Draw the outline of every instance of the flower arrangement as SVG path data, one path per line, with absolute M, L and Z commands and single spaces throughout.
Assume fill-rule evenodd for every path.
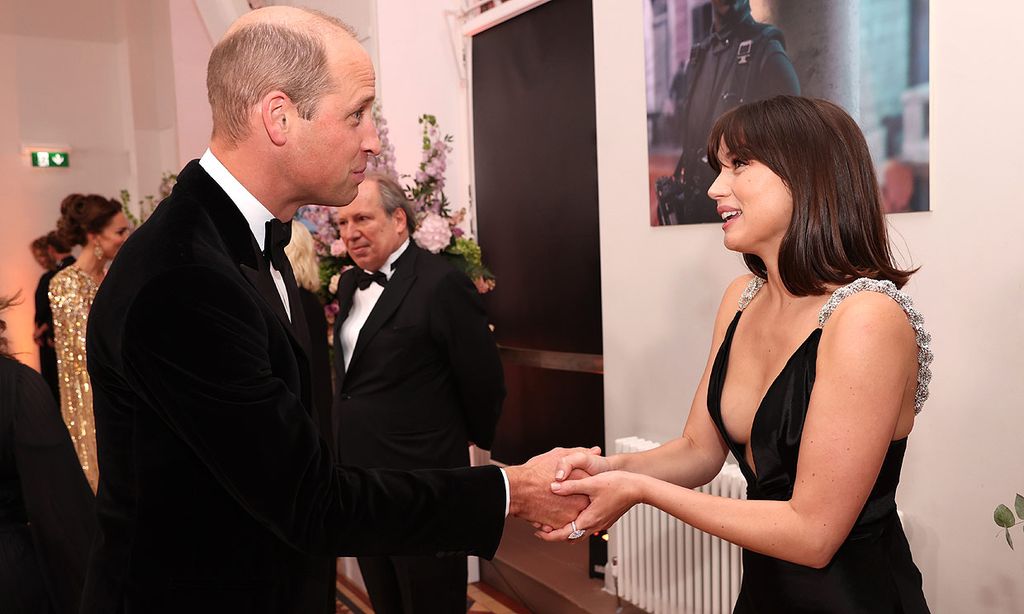
M 125 189 L 120 190 L 120 198 L 124 213 L 133 227 L 137 227 L 146 221 L 153 212 L 158 204 L 168 196 L 177 180 L 177 174 L 169 172 L 163 172 L 158 191 L 158 197 L 149 194 L 137 201 L 138 215 L 134 214 L 132 210 L 132 200 L 129 191 Z
M 466 208 L 452 212 L 450 202 L 444 192 L 447 155 L 451 150 L 452 135 L 442 133 L 434 116 L 425 114 L 418 119 L 423 131 L 422 158 L 411 183 L 405 185 L 406 194 L 412 202 L 416 218 L 416 228 L 411 238 L 420 248 L 435 254 L 440 254 L 469 276 L 480 293 L 490 292 L 495 286 L 494 275 L 483 265 L 481 249 L 474 239 L 459 226 L 466 216 Z M 311 230 L 320 264 L 320 298 L 324 301 L 328 320 L 332 322 L 339 309 L 335 296 L 339 279 L 342 273 L 354 265 L 337 230 L 334 208 L 311 205 L 302 208 L 298 216 Z M 388 138 L 388 128 L 379 106 L 375 104 L 371 113 L 381 142 L 381 153 L 368 161 L 367 170 L 400 178 L 395 166 L 395 154 L 393 146 Z

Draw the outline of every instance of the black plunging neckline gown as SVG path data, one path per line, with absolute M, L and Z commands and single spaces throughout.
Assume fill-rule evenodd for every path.
M 743 584 L 733 613 L 741 614 L 754 613 L 919 613 L 929 611 L 922 590 L 921 575 L 914 562 L 896 510 L 895 495 L 907 441 L 905 437 L 891 443 L 874 486 L 850 534 L 826 568 L 815 569 L 743 549 Z M 715 424 L 736 459 L 748 484 L 747 499 L 787 501 L 792 497 L 803 425 L 815 379 L 816 357 L 822 329 L 816 328 L 793 354 L 767 391 L 754 416 L 750 437 L 756 474 L 746 461 L 745 446 L 734 442 L 726 430 L 721 413 L 721 399 L 733 336 L 743 311 L 741 307 L 730 324 L 713 365 L 708 387 L 708 409 Z

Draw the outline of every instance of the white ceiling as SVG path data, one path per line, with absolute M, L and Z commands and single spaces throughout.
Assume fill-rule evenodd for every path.
M 0 0 L 0 34 L 45 38 L 56 38 L 68 40 L 102 42 L 117 42 L 124 38 L 125 12 L 123 8 L 125 1 L 138 2 L 151 2 L 155 0 Z

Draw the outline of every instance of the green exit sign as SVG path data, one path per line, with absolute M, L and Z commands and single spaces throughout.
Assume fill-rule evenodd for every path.
M 30 151 L 32 167 L 69 167 L 69 157 L 68 152 L 60 151 Z

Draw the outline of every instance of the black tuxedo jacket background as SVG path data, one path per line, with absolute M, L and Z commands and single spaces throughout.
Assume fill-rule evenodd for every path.
M 335 324 L 336 393 L 332 416 L 336 423 L 337 449 L 342 463 L 365 467 L 408 469 L 468 466 L 468 441 L 488 450 L 491 446 L 505 393 L 502 366 L 480 297 L 470 279 L 439 256 L 428 253 L 411 242 L 395 264 L 395 270 L 361 330 L 347 370 L 342 357 L 340 331 L 352 305 L 358 269 L 348 270 L 339 281 L 339 315 Z
M 492 557 L 503 527 L 504 485 L 496 467 L 411 473 L 337 468 L 308 413 L 308 368 L 304 352 L 287 319 L 246 221 L 221 188 L 194 160 L 183 170 L 171 195 L 125 244 L 101 286 L 90 315 L 87 335 L 101 473 L 97 504 L 101 529 L 94 544 L 83 601 L 83 614 L 208 612 L 281 613 L 308 611 L 307 604 L 321 604 L 325 588 L 319 562 L 337 554 L 431 553 L 466 552 Z

